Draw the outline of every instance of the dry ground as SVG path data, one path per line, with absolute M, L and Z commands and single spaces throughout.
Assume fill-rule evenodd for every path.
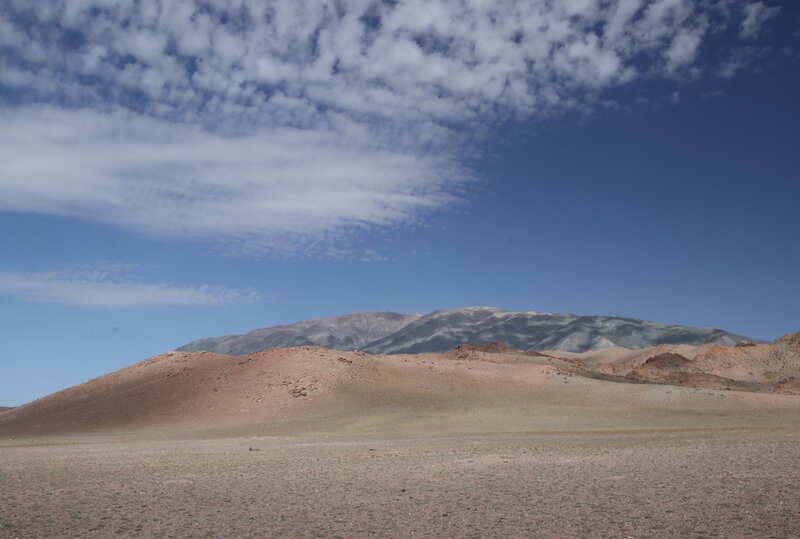
M 483 435 L 438 437 L 265 437 L 134 441 L 116 437 L 88 437 L 0 441 L 0 537 L 522 537 L 665 537 L 797 537 L 800 533 L 800 428 L 711 428 L 692 431 Z
M 167 353 L 0 414 L 0 537 L 671 537 L 800 537 L 800 398 L 794 385 L 800 375 L 800 340 L 794 336 L 774 344 L 733 350 L 717 346 L 687 350 L 609 351 L 588 356 L 557 358 L 488 347 L 462 347 L 442 355 L 380 356 L 304 347 L 237 356 L 197 353 Z M 641 378 L 677 383 L 619 383 L 639 371 Z M 724 390 L 733 380 L 751 391 Z

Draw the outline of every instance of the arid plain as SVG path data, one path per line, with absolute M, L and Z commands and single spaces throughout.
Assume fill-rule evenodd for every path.
M 658 347 L 634 351 L 619 349 L 581 354 L 518 352 L 500 345 L 463 346 L 442 354 L 379 356 L 309 347 L 267 350 L 242 357 L 199 352 L 171 352 L 0 414 L 0 537 L 75 537 L 464 536 L 644 537 L 648 536 L 789 537 L 800 535 L 800 409 L 798 335 L 791 335 L 773 343 L 744 346 Z

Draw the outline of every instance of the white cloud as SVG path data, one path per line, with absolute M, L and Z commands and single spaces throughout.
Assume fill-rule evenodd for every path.
M 157 306 L 214 306 L 239 303 L 259 299 L 254 293 L 242 292 L 225 287 L 208 285 L 196 287 L 176 286 L 165 284 L 147 284 L 119 281 L 102 271 L 78 272 L 65 272 L 24 273 L 0 272 L 0 294 L 7 295 L 31 302 L 43 302 L 85 307 L 102 308 L 150 307 Z
M 751 46 L 734 47 L 730 52 L 728 57 L 716 68 L 716 75 L 723 79 L 727 79 L 731 78 L 741 71 L 756 63 L 757 60 L 766 56 L 769 52 L 769 48 L 762 48 Z
M 670 46 L 665 53 L 665 57 L 667 61 L 667 70 L 672 74 L 684 66 L 691 65 L 694 61 L 705 30 L 702 26 L 691 31 L 684 31 L 675 36 Z
M 709 21 L 732 23 L 736 4 L 674 0 L 447 1 L 409 0 L 400 3 L 363 0 L 306 2 L 233 0 L 225 3 L 143 0 L 6 1 L 0 17 L 0 168 L 0 209 L 55 214 L 107 223 L 160 236 L 208 238 L 281 251 L 333 250 L 332 243 L 356 229 L 412 224 L 453 202 L 470 175 L 463 155 L 498 122 L 603 106 L 603 91 L 643 79 L 694 77 L 710 67 L 700 62 L 698 53 L 713 37 Z M 759 2 L 748 5 L 741 32 L 750 36 L 773 13 Z
M 747 38 L 751 38 L 757 36 L 766 21 L 776 16 L 781 10 L 781 6 L 767 7 L 761 1 L 749 4 L 744 6 L 745 19 L 740 23 L 740 37 Z
M 191 126 L 182 126 L 120 110 L 102 114 L 86 109 L 67 110 L 36 107 L 5 112 L 0 127 L 0 177 L 4 177 L 0 209 L 39 212 L 100 221 L 161 236 L 219 238 L 288 251 L 305 247 L 309 238 L 342 233 L 353 227 L 395 225 L 413 221 L 417 214 L 448 203 L 454 197 L 444 189 L 469 175 L 453 162 L 437 155 L 421 155 L 375 144 L 355 128 L 304 130 L 284 127 L 252 135 L 222 136 Z

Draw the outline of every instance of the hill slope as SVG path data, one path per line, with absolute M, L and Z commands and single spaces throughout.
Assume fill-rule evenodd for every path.
M 363 433 L 394 435 L 413 432 L 444 433 L 676 428 L 704 426 L 788 424 L 796 426 L 800 415 L 800 334 L 766 344 L 731 347 L 715 345 L 661 345 L 638 350 L 616 348 L 583 353 L 518 351 L 501 344 L 462 345 L 443 354 L 373 355 L 305 346 L 261 351 L 250 355 L 229 356 L 205 352 L 168 352 L 0 414 L 0 437 L 142 431 L 159 432 L 165 435 L 211 433 L 246 435 L 314 433 L 336 434 Z M 731 391 L 697 391 L 691 387 Z
M 713 328 L 697 328 L 656 323 L 632 318 L 527 312 L 513 312 L 490 307 L 469 307 L 460 309 L 440 310 L 423 315 L 388 313 L 358 313 L 261 329 L 242 335 L 232 335 L 195 341 L 181 347 L 177 351 L 207 351 L 226 354 L 247 354 L 263 349 L 307 345 L 343 350 L 359 349 L 374 354 L 439 353 L 461 344 L 477 344 L 498 341 L 519 350 L 558 350 L 581 352 L 618 346 L 635 349 L 662 344 L 679 344 L 698 345 L 708 342 L 724 345 L 758 341 Z

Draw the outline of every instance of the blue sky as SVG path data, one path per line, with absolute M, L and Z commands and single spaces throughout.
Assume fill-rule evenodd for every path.
M 16 405 L 201 338 L 305 319 L 369 310 L 416 312 L 471 305 L 489 305 L 515 310 L 621 315 L 695 326 L 710 325 L 763 340 L 800 330 L 799 238 L 800 9 L 790 2 L 654 0 L 519 2 L 273 2 L 87 2 L 5 2 L 0 17 L 0 405 Z

